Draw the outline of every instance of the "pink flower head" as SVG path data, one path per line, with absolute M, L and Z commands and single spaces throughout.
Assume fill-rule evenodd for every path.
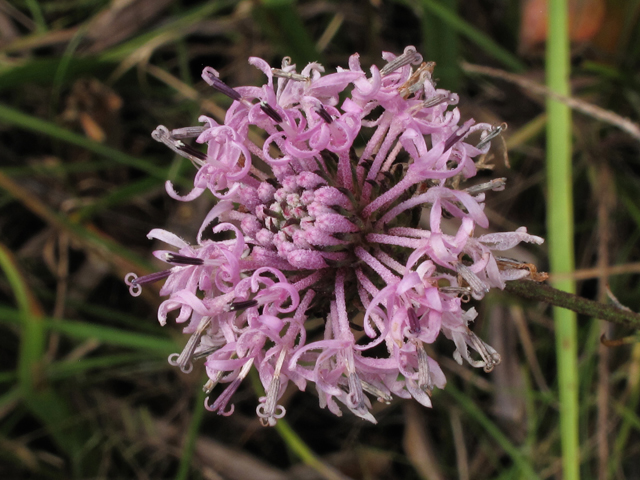
M 167 181 L 169 196 L 187 202 L 209 190 L 217 201 L 203 222 L 193 245 L 165 230 L 153 229 L 148 236 L 169 244 L 173 249 L 156 251 L 155 256 L 169 264 L 166 270 L 140 278 L 130 273 L 125 280 L 134 296 L 140 293 L 143 283 L 167 279 L 160 293 L 168 298 L 159 307 L 158 318 L 163 325 L 172 314 L 190 336 L 184 350 L 169 357 L 170 363 L 188 372 L 197 358 L 206 358 L 207 392 L 221 389 L 205 406 L 225 416 L 233 412 L 232 396 L 252 367 L 257 369 L 266 393 L 255 410 L 264 425 L 274 425 L 286 412 L 278 402 L 290 382 L 303 391 L 309 382 L 315 385 L 322 406 L 339 416 L 343 407 L 372 423 L 371 399 L 389 402 L 393 397 L 412 398 L 429 407 L 433 388 L 445 388 L 446 380 L 437 362 L 426 353 L 425 345 L 435 342 L 441 332 L 455 343 L 454 358 L 489 371 L 501 360 L 499 354 L 468 329 L 476 310 L 462 308 L 470 298 L 481 300 L 491 288 L 504 288 L 505 281 L 529 276 L 529 271 L 495 254 L 524 242 L 540 244 L 542 240 L 523 229 L 474 237 L 475 228 L 490 226 L 484 211 L 484 193 L 504 188 L 503 178 L 461 190 L 453 187 L 476 174 L 476 162 L 502 128 L 469 120 L 461 122 L 457 95 L 436 87 L 432 79 L 433 63 L 424 63 L 414 47 L 407 47 L 402 55 L 382 54 L 387 65 L 364 72 L 356 54 L 349 61 L 349 68 L 325 75 L 323 66 L 312 62 L 299 73 L 287 59 L 278 70 L 257 57 L 249 61 L 267 76 L 263 87 L 228 87 L 213 68 L 204 68 L 203 80 L 233 100 L 222 125 L 202 116 L 203 125 L 172 130 L 160 125 L 152 136 L 197 166 L 193 191 L 181 197 Z M 322 319 L 325 333 L 308 337 L 307 319 Z M 264 131 L 262 145 L 249 139 L 249 126 Z M 203 234 L 210 229 L 228 240 L 203 240 Z M 207 146 L 206 154 L 184 142 L 187 137 Z M 428 222 L 419 222 L 421 210 L 429 209 Z

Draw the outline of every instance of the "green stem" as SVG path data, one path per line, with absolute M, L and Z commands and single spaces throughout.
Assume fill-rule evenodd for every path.
M 622 310 L 612 305 L 605 304 L 584 298 L 571 293 L 559 290 L 548 285 L 526 280 L 517 280 L 506 283 L 505 291 L 532 300 L 541 301 L 557 307 L 570 310 L 577 313 L 636 329 L 640 329 L 640 314 L 626 310 Z
M 556 274 L 574 271 L 572 179 L 571 113 L 568 106 L 548 97 L 547 102 L 547 140 L 548 236 L 551 271 Z M 579 381 L 577 359 L 577 317 L 574 312 L 556 307 L 553 311 L 555 326 L 560 412 L 560 431 L 562 451 L 563 479 L 568 480 L 578 480 L 580 476 L 579 432 L 578 427 L 578 385 Z M 568 9 L 567 0 L 548 0 L 548 33 L 546 57 L 547 87 L 558 94 L 569 96 L 569 60 Z M 575 289 L 575 282 L 571 280 L 553 282 L 556 288 L 573 293 Z
M 178 472 L 176 476 L 176 480 L 185 480 L 189 478 L 189 474 L 193 459 L 198 435 L 201 426 L 205 411 L 204 402 L 207 395 L 202 388 L 198 394 L 197 394 L 193 411 L 192 417 L 185 440 L 184 444 Z

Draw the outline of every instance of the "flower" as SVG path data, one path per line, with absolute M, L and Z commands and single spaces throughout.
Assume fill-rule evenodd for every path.
M 170 356 L 170 363 L 190 372 L 193 359 L 205 357 L 208 394 L 220 384 L 222 391 L 206 403 L 207 408 L 225 416 L 232 413 L 231 397 L 252 367 L 256 368 L 266 392 L 256 409 L 263 425 L 274 425 L 286 412 L 278 402 L 290 382 L 303 391 L 310 382 L 316 387 L 321 406 L 341 416 L 341 405 L 360 417 L 375 423 L 368 394 L 380 401 L 411 397 L 429 407 L 432 389 L 445 387 L 446 380 L 438 364 L 426 353 L 425 344 L 433 343 L 441 332 L 456 343 L 455 359 L 489 371 L 501 360 L 499 354 L 468 329 L 476 310 L 462 307 L 471 297 L 480 301 L 492 287 L 503 288 L 506 281 L 531 275 L 521 264 L 494 256 L 524 241 L 539 244 L 544 240 L 520 230 L 473 237 L 476 226 L 489 227 L 483 208 L 485 192 L 504 188 L 504 178 L 461 190 L 453 187 L 476 174 L 475 159 L 488 152 L 491 141 L 503 128 L 469 120 L 461 124 L 456 95 L 436 87 L 431 75 L 435 64 L 425 63 L 413 47 L 407 47 L 401 56 L 384 53 L 385 67 L 362 70 L 357 53 L 350 58 L 349 67 L 325 76 L 321 65 L 311 63 L 299 73 L 287 58 L 280 69 L 271 69 L 263 59 L 248 60 L 268 77 L 263 87 L 228 87 L 210 66 L 203 70 L 204 81 L 233 100 L 222 125 L 203 115 L 202 126 L 172 130 L 160 125 L 152 135 L 198 167 L 192 191 L 181 197 L 167 181 L 167 193 L 176 200 L 189 201 L 209 190 L 217 201 L 203 222 L 193 246 L 166 230 L 152 230 L 149 235 L 177 249 L 154 254 L 171 266 L 167 270 L 140 278 L 130 273 L 125 280 L 136 296 L 143 283 L 167 278 L 160 294 L 168 296 L 157 312 L 163 326 L 170 312 L 178 311 L 176 322 L 187 323 L 184 332 L 191 335 L 182 353 Z M 248 136 L 251 125 L 265 131 L 263 145 L 255 144 Z M 324 320 L 324 332 L 306 331 L 310 317 Z M 207 146 L 206 154 L 184 142 L 187 137 Z M 225 240 L 206 239 L 204 233 L 210 229 L 216 234 L 228 234 Z M 420 212 L 429 207 L 428 228 L 421 227 Z M 455 228 L 442 229 L 444 220 Z M 355 145 L 367 138 L 361 149 Z

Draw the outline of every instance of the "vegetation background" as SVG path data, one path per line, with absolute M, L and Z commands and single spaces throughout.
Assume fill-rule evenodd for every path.
M 432 410 L 404 400 L 375 406 L 376 427 L 347 414 L 340 419 L 319 408 L 312 392 L 286 394 L 287 415 L 276 429 L 260 427 L 254 410 L 260 393 L 247 381 L 234 397 L 236 413 L 224 418 L 203 410 L 201 364 L 189 376 L 169 367 L 166 358 L 186 341 L 175 324 L 160 328 L 154 314 L 161 299 L 148 287 L 140 298 L 131 298 L 122 279 L 127 272 L 148 273 L 156 269 L 146 235 L 151 228 L 166 228 L 192 240 L 212 197 L 185 205 L 170 199 L 163 190 L 166 178 L 188 187 L 195 169 L 150 138 L 159 123 L 174 128 L 195 124 L 201 113 L 221 119 L 229 101 L 199 80 L 203 66 L 214 66 L 230 86 L 261 83 L 261 73 L 247 64 L 248 56 L 259 56 L 277 66 L 286 54 L 300 66 L 317 59 L 331 72 L 357 51 L 364 65 L 381 64 L 380 53 L 415 45 L 427 60 L 435 60 L 439 85 L 460 93 L 463 116 L 510 126 L 493 150 L 494 171 L 481 177 L 506 176 L 508 190 L 488 197 L 487 210 L 495 230 L 511 230 L 525 224 L 530 232 L 547 238 L 548 181 L 562 162 L 562 149 L 572 148 L 572 166 L 565 190 L 575 189 L 574 215 L 560 221 L 574 228 L 576 273 L 561 278 L 576 281 L 581 295 L 605 301 L 607 284 L 624 306 L 640 311 L 640 150 L 640 130 L 630 119 L 640 118 L 640 0 L 569 0 L 570 30 L 548 33 L 570 41 L 572 108 L 571 141 L 545 149 L 545 126 L 556 119 L 545 110 L 545 68 L 562 49 L 546 49 L 546 0 L 304 0 L 111 0 L 0 0 L 0 478 L 105 479 L 415 479 L 562 478 L 563 462 L 576 462 L 584 479 L 640 479 L 640 344 L 633 332 L 581 316 L 571 340 L 577 344 L 578 403 L 559 398 L 554 326 L 549 307 L 497 292 L 478 305 L 481 313 L 473 329 L 502 353 L 503 363 L 488 375 L 452 361 L 452 346 L 435 343 L 433 353 L 449 376 L 446 390 L 434 392 Z M 561 448 L 560 412 L 579 421 L 572 431 L 580 447 L 579 456 Z M 540 270 L 548 269 L 549 245 L 527 251 Z M 619 341 L 601 344 L 601 336 Z

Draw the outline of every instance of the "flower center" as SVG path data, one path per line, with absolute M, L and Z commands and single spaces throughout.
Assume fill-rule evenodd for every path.
M 259 204 L 255 207 L 255 217 L 258 221 L 243 229 L 245 234 L 253 238 L 257 244 L 264 248 L 275 252 L 284 260 L 291 262 L 294 252 L 317 252 L 319 260 L 314 268 L 349 266 L 358 259 L 353 252 L 356 246 L 362 243 L 367 224 L 358 213 L 360 209 L 357 200 L 351 191 L 336 185 L 334 180 L 320 169 L 314 172 L 308 171 L 284 177 L 280 182 L 272 180 L 263 182 L 258 189 Z

